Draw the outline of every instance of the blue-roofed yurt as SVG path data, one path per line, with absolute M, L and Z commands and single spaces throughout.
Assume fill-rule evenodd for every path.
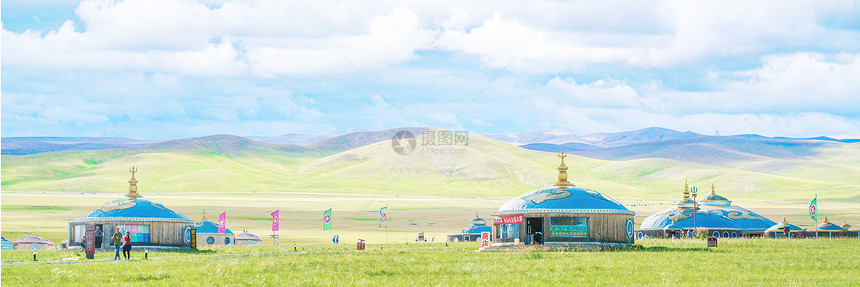
M 814 236 L 816 230 L 818 233 L 818 237 L 841 237 L 845 236 L 846 229 L 838 225 L 831 223 L 825 215 L 825 219 L 815 227 L 807 228 L 807 231 L 812 231 Z
M 200 222 L 195 223 L 194 227 L 196 230 L 197 243 L 198 247 L 206 246 L 231 245 L 235 244 L 235 234 L 227 228 L 225 228 L 225 233 L 219 233 L 220 225 L 217 223 L 209 221 L 206 217 L 205 212 Z
M 698 205 L 701 210 L 717 213 L 727 218 L 731 219 L 734 224 L 743 232 L 745 236 L 762 236 L 766 230 L 777 223 L 745 208 L 735 205 L 725 197 L 716 194 L 714 185 L 712 183 L 711 188 L 711 192 L 705 199 L 698 202 Z
M 699 206 L 694 206 L 694 202 L 690 195 L 689 186 L 685 183 L 683 198 L 671 207 L 660 211 L 645 218 L 636 232 L 636 236 L 640 238 L 681 238 L 691 236 L 695 234 L 696 229 L 707 232 L 708 236 L 719 237 L 743 237 L 745 222 L 726 216 L 727 212 L 723 209 L 730 205 L 725 205 L 709 210 Z M 772 224 L 756 232 L 762 232 Z M 694 216 L 694 207 L 698 208 Z
M 14 249 L 14 243 L 11 241 L 4 238 L 6 237 L 0 237 L 0 246 L 0 250 L 10 250 Z
M 118 229 L 124 234 L 129 231 L 132 246 L 160 247 L 164 248 L 175 247 L 189 247 L 190 242 L 189 231 L 195 222 L 183 214 L 172 210 L 160 204 L 143 198 L 137 191 L 137 181 L 134 176 L 135 169 L 131 169 L 132 175 L 130 182 L 129 191 L 123 198 L 107 202 L 101 207 L 93 211 L 84 218 L 69 219 L 69 246 L 80 246 L 85 234 L 87 224 L 93 224 L 97 229 L 101 229 L 103 233 L 101 246 L 106 249 L 112 248 L 110 239 L 114 232 Z
M 524 194 L 508 201 L 494 214 L 493 229 L 493 248 L 523 244 L 543 244 L 557 246 L 628 246 L 634 243 L 633 217 L 634 213 L 618 202 L 598 192 L 573 185 L 567 179 L 567 168 L 563 161 L 566 154 L 560 154 L 561 164 L 558 168 L 559 173 L 558 180 L 553 187 L 545 188 Z
M 773 238 L 803 238 L 803 228 L 789 223 L 783 217 L 783 221 L 767 229 L 765 232 L 766 237 Z
M 476 214 L 475 218 L 469 221 L 469 225 L 463 228 L 460 233 L 448 235 L 447 242 L 471 241 L 479 241 L 481 236 L 481 232 L 492 232 L 492 228 L 486 224 L 487 222 Z

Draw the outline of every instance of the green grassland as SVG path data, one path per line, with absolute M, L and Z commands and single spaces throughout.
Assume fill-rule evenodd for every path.
M 218 248 L 189 252 L 149 252 L 149 260 L 144 260 L 142 252 L 135 250 L 131 261 L 112 262 L 113 253 L 97 253 L 96 262 L 63 264 L 33 264 L 31 251 L 3 251 L 2 256 L 2 279 L 4 285 L 134 285 L 224 285 L 337 286 L 472 285 L 506 286 L 515 285 L 558 286 L 572 284 L 593 286 L 672 285 L 810 285 L 849 286 L 856 285 L 860 276 L 860 253 L 856 239 L 781 240 L 769 239 L 723 239 L 717 248 L 708 248 L 702 240 L 641 240 L 633 247 L 603 251 L 557 251 L 541 252 L 540 248 L 509 252 L 475 252 L 479 243 L 435 244 L 389 244 L 381 246 L 375 242 L 368 242 L 367 250 L 357 252 L 352 244 L 333 245 L 325 244 L 296 246 L 297 252 L 293 252 L 293 246 L 273 246 Z M 38 251 L 39 263 L 72 262 L 86 261 L 80 251 Z
M 39 235 L 57 243 L 67 236 L 67 219 L 84 217 L 105 202 L 118 198 L 127 192 L 129 166 L 136 165 L 139 192 L 144 196 L 198 220 L 205 210 L 212 217 L 226 210 L 230 216 L 230 228 L 237 232 L 244 230 L 264 236 L 268 233 L 268 213 L 281 208 L 284 240 L 293 243 L 325 243 L 333 233 L 319 231 L 321 211 L 334 207 L 337 233 L 346 240 L 365 239 L 386 239 L 392 242 L 403 242 L 423 231 L 441 241 L 446 234 L 457 233 L 475 213 L 486 218 L 511 197 L 552 184 L 556 181 L 558 161 L 556 154 L 529 150 L 478 136 L 471 136 L 467 146 L 421 146 L 409 155 L 399 155 L 392 150 L 390 140 L 339 152 L 266 144 L 231 136 L 214 136 L 203 138 L 173 141 L 153 146 L 115 150 L 64 152 L 2 157 L 2 235 L 13 240 L 27 233 Z M 834 223 L 860 224 L 860 144 L 825 145 L 810 156 L 783 159 L 749 155 L 745 161 L 708 164 L 656 158 L 615 161 L 569 156 L 566 160 L 570 181 L 577 185 L 599 191 L 621 202 L 637 213 L 636 222 L 680 199 L 684 180 L 706 192 L 711 183 L 716 183 L 718 193 L 775 221 L 785 217 L 794 224 L 807 225 L 813 223 L 805 213 L 809 200 L 818 193 L 821 213 L 830 216 Z M 390 212 L 390 229 L 379 233 L 373 220 L 379 208 L 388 205 Z

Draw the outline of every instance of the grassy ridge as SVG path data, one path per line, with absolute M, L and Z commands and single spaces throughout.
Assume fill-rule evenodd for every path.
M 468 146 L 421 146 L 410 155 L 399 155 L 392 150 L 389 140 L 333 154 L 317 150 L 261 143 L 233 136 L 215 136 L 206 138 L 172 141 L 153 146 L 116 150 L 54 153 L 22 156 L 2 156 L 2 186 L 3 190 L 22 191 L 125 192 L 128 178 L 127 170 L 130 165 L 138 166 L 141 192 L 284 191 L 368 194 L 381 193 L 468 196 L 511 196 L 552 184 L 555 180 L 558 161 L 554 153 L 528 150 L 478 136 L 472 136 Z M 677 196 L 685 180 L 705 191 L 711 183 L 716 183 L 719 193 L 734 200 L 805 200 L 817 193 L 822 198 L 860 202 L 860 144 L 826 144 L 801 156 L 790 158 L 751 156 L 735 161 L 723 160 L 713 164 L 658 158 L 648 158 L 617 161 L 571 156 L 567 158 L 569 176 L 574 184 L 603 192 L 617 199 L 665 199 Z
M 14 286 L 38 284 L 76 285 L 86 281 L 118 284 L 175 285 L 191 283 L 198 285 L 354 285 L 371 286 L 436 285 L 474 285 L 478 282 L 493 286 L 525 285 L 558 286 L 565 284 L 613 286 L 624 285 L 808 285 L 849 286 L 855 284 L 860 273 L 860 251 L 856 250 L 857 239 L 782 240 L 762 239 L 728 239 L 720 241 L 720 247 L 708 249 L 704 240 L 642 240 L 634 247 L 605 252 L 539 252 L 475 253 L 478 243 L 440 244 L 388 244 L 383 249 L 371 242 L 366 251 L 354 251 L 352 245 L 321 245 L 299 246 L 299 253 L 291 253 L 293 246 L 218 248 L 196 252 L 150 252 L 150 260 L 141 260 L 142 254 L 136 250 L 133 261 L 72 264 L 15 266 L 7 264 L 31 262 L 31 251 L 4 251 L 2 274 L 4 285 Z M 40 251 L 41 262 L 54 262 L 83 255 L 78 252 Z M 112 258 L 111 253 L 98 253 L 97 259 Z

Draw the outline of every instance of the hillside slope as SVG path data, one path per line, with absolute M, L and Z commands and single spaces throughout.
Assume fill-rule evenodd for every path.
M 419 145 L 413 153 L 404 156 L 393 151 L 390 139 L 335 153 L 318 148 L 263 143 L 236 136 L 221 135 L 172 141 L 150 146 L 112 150 L 63 152 L 18 156 L 4 155 L 2 159 L 2 190 L 54 190 L 74 192 L 98 191 L 126 193 L 129 166 L 138 166 L 141 192 L 205 192 L 300 191 L 334 193 L 455 195 L 474 197 L 476 201 L 486 197 L 509 197 L 552 184 L 556 180 L 558 159 L 555 153 L 528 150 L 476 135 L 470 136 L 468 145 L 438 146 Z M 621 157 L 615 160 L 590 158 L 573 154 L 566 159 L 570 179 L 576 185 L 600 191 L 619 199 L 674 199 L 681 193 L 684 181 L 703 187 L 716 184 L 720 193 L 734 200 L 775 200 L 806 199 L 817 193 L 822 198 L 860 201 L 860 144 L 826 143 L 781 150 L 778 145 L 746 147 L 723 142 L 716 146 L 712 138 L 679 140 L 681 144 L 654 147 L 620 148 L 610 155 Z M 701 159 L 719 157 L 716 161 Z

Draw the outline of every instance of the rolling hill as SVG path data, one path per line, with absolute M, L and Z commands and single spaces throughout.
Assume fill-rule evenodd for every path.
M 232 135 L 221 135 L 168 141 L 145 146 L 93 151 L 70 151 L 23 155 L 2 155 L 2 190 L 38 191 L 43 190 L 77 192 L 100 191 L 124 193 L 127 187 L 128 169 L 132 164 L 138 167 L 141 192 L 207 192 L 300 191 L 334 193 L 453 195 L 481 198 L 511 196 L 552 184 L 556 180 L 558 160 L 555 153 L 529 150 L 477 135 L 470 135 L 468 145 L 426 146 L 419 144 L 413 153 L 404 156 L 393 151 L 390 137 L 396 130 L 346 134 L 306 146 L 270 144 Z M 679 195 L 685 179 L 694 185 L 707 186 L 715 182 L 721 194 L 734 199 L 774 200 L 804 199 L 816 193 L 825 198 L 860 201 L 860 145 L 840 142 L 710 137 L 697 137 L 582 151 L 567 158 L 570 178 L 574 184 L 603 192 L 617 199 L 671 199 Z M 412 128 L 414 135 L 432 128 Z

